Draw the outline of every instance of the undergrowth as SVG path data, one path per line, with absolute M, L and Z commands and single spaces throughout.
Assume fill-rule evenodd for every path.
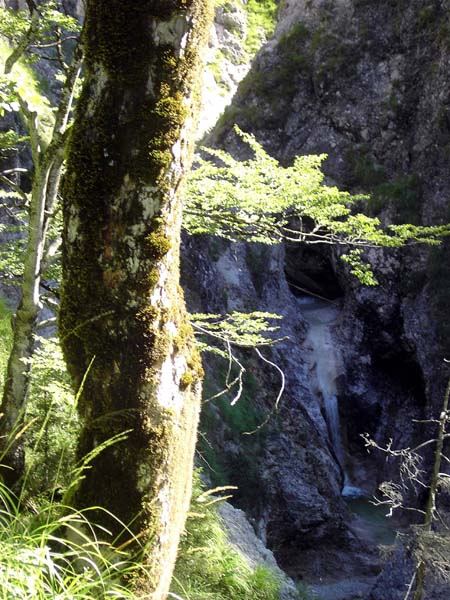
M 111 543 L 97 540 L 95 527 L 89 521 L 89 511 L 79 512 L 51 501 L 24 508 L 19 500 L 0 482 L 0 554 L 2 558 L 0 566 L 0 598 L 6 600 L 46 600 L 50 599 L 65 600 L 87 600 L 113 598 L 136 598 L 126 587 L 124 582 L 142 569 L 138 562 L 129 561 L 125 554 L 117 551 Z
M 26 485 L 28 494 L 34 496 L 41 494 L 61 494 L 70 483 L 70 474 L 75 466 L 74 459 L 78 434 L 80 430 L 80 424 L 76 407 L 76 401 L 65 366 L 60 345 L 56 338 L 37 338 L 35 351 L 33 355 L 29 396 L 24 422 L 29 423 L 26 434 L 26 462 L 28 475 Z
M 0 600 L 88 600 L 114 598 L 137 598 L 125 585 L 142 571 L 142 565 L 114 547 L 113 540 L 104 542 L 105 532 L 97 530 L 89 518 L 89 510 L 79 512 L 58 502 L 66 490 L 75 484 L 69 473 L 81 474 L 74 469 L 74 452 L 78 428 L 75 406 L 76 399 L 71 391 L 57 339 L 38 339 L 36 352 L 33 359 L 29 403 L 26 414 L 27 430 L 27 472 L 19 499 L 14 496 L 0 481 Z M 243 556 L 230 545 L 211 496 L 205 493 L 196 473 L 191 511 L 179 550 L 172 591 L 184 600 L 278 600 L 280 584 L 275 575 L 264 566 L 252 567 Z M 10 313 L 0 302 L 0 368 L 3 375 L 11 341 Z M 231 417 L 245 427 L 254 424 L 254 417 L 246 410 L 239 410 Z M 101 533 L 102 542 L 96 536 Z
M 216 510 L 216 503 L 210 494 L 205 494 L 198 473 L 194 477 L 194 487 L 190 513 L 186 525 L 186 530 L 181 542 L 172 585 L 172 592 L 187 600 L 278 600 L 279 596 L 280 582 L 274 573 L 264 566 L 252 568 L 245 557 L 236 550 L 229 543 L 220 518 Z
M 137 598 L 126 588 L 126 581 L 143 570 L 141 564 L 128 558 L 126 554 L 115 549 L 113 541 L 105 541 L 105 531 L 99 529 L 89 519 L 89 510 L 79 512 L 55 500 L 68 487 L 76 484 L 76 480 L 83 472 L 75 467 L 73 459 L 77 428 L 74 397 L 70 390 L 58 343 L 54 339 L 46 340 L 40 339 L 34 360 L 26 423 L 27 469 L 18 498 L 0 481 L 0 600 L 86 600 L 114 598 Z M 10 312 L 0 300 L 0 395 L 4 384 L 4 375 L 11 344 Z M 96 536 L 101 533 L 102 541 Z M 57 485 L 59 494 L 55 494 Z

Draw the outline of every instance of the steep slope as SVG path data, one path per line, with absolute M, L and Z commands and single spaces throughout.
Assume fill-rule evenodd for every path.
M 250 453 L 219 408 L 209 409 L 215 416 L 203 426 L 222 461 L 232 464 L 226 474 L 230 482 L 243 483 L 237 501 L 251 514 L 280 561 L 294 576 L 310 578 L 334 574 L 341 557 L 362 548 L 346 525 L 350 518 L 340 495 L 344 479 L 341 467 L 345 466 L 352 483 L 372 494 L 380 482 L 396 474 L 396 467 L 381 456 L 368 457 L 360 434 L 367 432 L 383 445 L 392 437 L 396 446 L 409 445 L 430 435 L 425 426 L 411 420 L 437 415 L 448 370 L 442 361 L 449 349 L 445 306 L 450 292 L 449 245 L 433 250 L 414 247 L 396 253 L 373 249 L 369 251 L 380 285 L 374 289 L 360 288 L 339 260 L 340 249 L 293 247 L 281 249 L 210 243 L 205 240 L 190 240 L 186 247 L 185 278 L 192 306 L 197 310 L 268 310 L 285 315 L 283 331 L 291 340 L 267 354 L 285 371 L 287 385 L 280 412 L 266 427 L 265 439 L 253 445 L 251 460 L 242 461 L 242 453 Z M 387 222 L 441 223 L 448 219 L 450 124 L 450 75 L 447 67 L 450 57 L 449 2 L 437 1 L 296 0 L 286 1 L 280 6 L 280 21 L 275 38 L 262 49 L 228 109 L 207 140 L 238 155 L 245 151 L 231 129 L 234 123 L 254 135 L 272 155 L 288 165 L 296 154 L 328 152 L 325 168 L 328 179 L 351 191 L 371 192 L 367 210 Z M 323 394 L 315 382 L 316 372 L 306 340 L 307 327 L 292 284 L 340 301 L 340 313 L 331 334 L 340 349 L 343 367 L 336 385 L 346 458 L 339 462 L 332 441 Z M 258 384 L 252 395 L 257 408 L 265 413 L 276 392 L 266 369 L 251 364 Z M 361 573 L 368 573 L 363 560 L 355 568 Z M 347 559 L 339 568 L 351 571 Z

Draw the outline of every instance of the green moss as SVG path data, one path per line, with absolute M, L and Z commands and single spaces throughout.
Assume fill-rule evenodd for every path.
M 101 0 L 89 3 L 85 35 L 87 82 L 79 102 L 69 150 L 68 167 L 64 185 L 64 209 L 66 225 L 76 214 L 77 240 L 75 244 L 68 241 L 69 230 L 64 230 L 63 283 L 60 316 L 60 330 L 65 354 L 76 383 L 81 382 L 90 363 L 90 371 L 84 382 L 78 406 L 85 421 L 79 455 L 86 454 L 114 434 L 131 429 L 126 443 L 107 449 L 96 456 L 77 494 L 78 506 L 100 503 L 142 532 L 142 543 L 148 542 L 156 525 L 157 514 L 152 507 L 161 465 L 176 471 L 171 453 L 174 443 L 173 414 L 156 405 L 152 392 L 158 384 L 160 367 L 175 343 L 165 327 L 169 320 L 177 324 L 182 321 L 183 303 L 178 301 L 177 286 L 169 280 L 164 292 L 176 306 L 171 312 L 147 306 L 158 285 L 160 265 L 170 247 L 169 231 L 172 224 L 164 222 L 165 206 L 171 197 L 167 192 L 178 185 L 178 175 L 169 168 L 173 163 L 172 147 L 179 139 L 186 120 L 186 99 L 191 98 L 200 40 L 208 33 L 207 3 L 202 1 L 130 2 Z M 153 17 L 168 18 L 174 11 L 195 7 L 192 19 L 198 29 L 189 39 L 182 58 L 174 47 L 152 45 L 149 22 Z M 141 487 L 145 473 L 136 474 L 135 464 L 152 466 L 144 494 Z M 99 514 L 99 521 L 117 534 L 121 528 L 120 523 Z M 185 333 L 186 348 L 180 345 L 179 351 L 190 356 L 192 341 Z M 195 419 L 195 402 L 192 398 L 192 422 L 182 426 L 187 432 Z M 172 277 L 176 278 L 177 265 L 169 265 Z M 147 206 L 153 206 L 153 214 L 147 214 Z M 142 197 L 149 200 L 144 208 Z M 126 482 L 121 489 L 116 482 Z M 187 401 L 186 416 L 191 407 Z
M 258 460 L 264 446 L 268 429 L 264 427 L 251 435 L 243 435 L 243 433 L 255 430 L 264 420 L 264 415 L 256 406 L 256 398 L 260 398 L 266 393 L 259 381 L 248 370 L 244 376 L 242 396 L 234 405 L 229 404 L 235 395 L 231 392 L 204 404 L 201 412 L 200 427 L 202 434 L 199 438 L 198 449 L 199 456 L 203 459 L 202 465 L 208 472 L 213 485 L 235 485 L 239 488 L 235 493 L 236 501 L 241 508 L 255 509 L 255 496 L 262 501 L 265 496 L 265 487 Z M 207 399 L 223 389 L 226 376 L 226 369 L 224 363 L 213 359 L 208 361 L 209 367 L 204 385 L 204 398 Z M 226 437 L 239 450 L 234 453 L 223 453 L 220 442 L 216 447 L 215 440 L 215 431 L 225 429 Z
M 192 85 L 193 64 L 197 56 L 197 47 L 189 47 L 181 61 L 173 48 L 159 47 L 157 52 L 152 52 L 145 15 L 150 11 L 146 4 L 132 7 L 118 1 L 91 3 L 85 35 L 88 68 L 94 70 L 99 63 L 105 67 L 110 77 L 101 103 L 97 105 L 91 121 L 78 123 L 74 130 L 70 146 L 69 167 L 64 188 L 65 204 L 73 206 L 82 214 L 89 211 L 89 218 L 83 225 L 84 249 L 77 247 L 70 258 L 77 266 L 71 286 L 83 300 L 83 313 L 79 313 L 79 300 L 75 300 L 72 307 L 63 299 L 63 333 L 69 340 L 66 344 L 78 364 L 77 373 L 83 373 L 91 359 L 89 355 L 76 347 L 85 336 L 79 322 L 87 322 L 110 309 L 119 315 L 125 311 L 123 306 L 117 307 L 115 297 L 120 296 L 121 278 L 132 289 L 139 286 L 142 297 L 148 298 L 159 279 L 157 268 L 152 265 L 167 253 L 170 243 L 156 221 L 149 224 L 150 231 L 135 242 L 146 250 L 147 256 L 133 283 L 121 268 L 117 269 L 114 258 L 120 254 L 121 226 L 111 219 L 111 199 L 116 198 L 125 178 L 158 188 L 155 192 L 155 216 L 164 205 L 170 183 L 165 176 L 172 159 L 171 148 L 178 138 L 186 117 L 185 92 Z M 78 115 L 92 112 L 91 100 L 94 95 L 89 81 L 79 102 Z M 153 99 L 147 92 L 149 67 L 133 66 L 136 58 L 154 63 Z M 142 217 L 138 202 L 131 201 L 129 220 L 139 223 Z M 169 11 L 163 9 L 161 14 L 171 14 L 181 3 L 171 2 Z M 104 265 L 95 262 L 90 257 L 104 255 Z M 132 106 L 128 113 L 116 111 L 117 106 Z M 108 279 L 112 290 L 105 289 L 105 272 L 109 272 Z M 133 41 L 131 46 L 126 40 L 129 33 Z M 186 9 L 191 3 L 186 2 L 181 5 Z M 145 42 L 145 48 L 138 45 Z
M 196 349 L 192 352 L 188 362 L 188 366 L 195 375 L 197 380 L 203 379 L 204 375 L 204 372 L 201 357 L 198 351 Z
M 0 299 L 0 394 L 2 393 L 5 379 L 6 369 L 10 352 L 11 351 L 12 341 L 11 313 L 7 308 L 2 299 Z
M 296 22 L 291 28 L 288 32 L 282 35 L 280 39 L 278 44 L 278 48 L 282 53 L 286 54 L 290 52 L 294 52 L 307 41 L 310 35 L 309 29 L 301 22 Z
M 184 373 L 181 377 L 180 382 L 180 387 L 183 391 L 184 390 L 190 386 L 195 382 L 195 378 L 192 372 L 192 371 L 189 370 Z
M 420 224 L 421 217 L 420 186 L 418 176 L 414 175 L 402 175 L 379 185 L 373 190 L 368 204 L 375 212 L 379 211 L 388 206 L 394 207 L 395 212 L 393 219 L 393 223 L 405 223 Z
M 345 155 L 346 166 L 348 171 L 347 184 L 350 187 L 359 187 L 366 191 L 387 181 L 387 176 L 384 168 L 381 164 L 377 163 L 369 153 L 366 147 L 362 148 L 352 148 L 347 151 Z
M 393 210 L 392 219 L 394 223 L 406 223 L 419 224 L 421 214 L 420 191 L 421 185 L 418 176 L 414 174 L 403 174 L 390 178 L 382 165 L 378 163 L 364 150 L 356 151 L 352 150 L 346 153 L 346 161 L 349 172 L 347 184 L 352 187 L 357 187 L 370 194 L 367 206 L 372 215 L 377 215 L 383 210 L 389 207 Z
M 161 260 L 167 253 L 170 249 L 171 245 L 169 240 L 163 233 L 159 232 L 152 232 L 145 240 L 145 246 L 147 251 L 149 255 L 156 260 Z

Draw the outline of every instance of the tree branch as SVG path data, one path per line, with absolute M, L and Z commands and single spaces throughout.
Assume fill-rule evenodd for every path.
M 31 20 L 29 29 L 24 33 L 11 54 L 8 57 L 5 61 L 4 70 L 4 74 L 6 75 L 10 74 L 17 61 L 23 56 L 36 34 L 38 28 L 39 16 L 40 16 L 36 6 L 32 0 L 26 0 L 30 11 Z
M 28 203 L 28 197 L 26 193 L 15 183 L 7 177 L 2 174 L 0 174 L 0 181 L 1 181 L 7 185 L 15 192 L 24 200 Z M 1 191 L 0 194 L 1 196 Z

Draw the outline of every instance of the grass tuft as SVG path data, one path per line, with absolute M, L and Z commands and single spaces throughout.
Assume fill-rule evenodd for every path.
M 18 499 L 0 482 L 0 553 L 2 560 L 0 567 L 0 582 L 1 598 L 12 600 L 47 600 L 52 598 L 60 600 L 91 600 L 95 598 L 136 598 L 126 587 L 126 580 L 142 569 L 139 563 L 130 561 L 126 555 L 118 551 L 110 543 L 97 539 L 97 529 L 89 520 L 89 511 L 80 512 L 51 501 L 23 507 Z
M 246 558 L 232 547 L 228 541 L 223 525 L 214 505 L 199 501 L 204 493 L 198 473 L 194 476 L 194 488 L 190 516 L 186 524 L 186 531 L 181 543 L 172 586 L 172 592 L 186 600 L 278 600 L 279 596 L 280 582 L 274 573 L 264 566 L 251 567 Z

